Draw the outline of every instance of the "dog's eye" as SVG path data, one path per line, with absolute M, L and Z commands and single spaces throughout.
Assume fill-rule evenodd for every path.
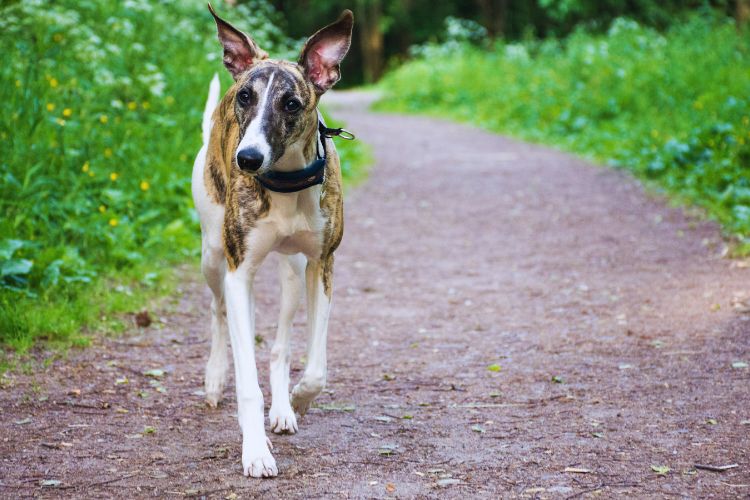
M 295 99 L 290 99 L 285 102 L 284 109 L 288 112 L 294 112 L 298 111 L 301 107 L 301 104 L 299 100 Z
M 238 100 L 241 105 L 246 105 L 249 103 L 250 99 L 250 93 L 246 90 L 241 90 L 238 94 L 237 96 Z

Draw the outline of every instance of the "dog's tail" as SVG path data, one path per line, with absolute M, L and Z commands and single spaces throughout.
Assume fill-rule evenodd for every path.
M 203 116 L 202 125 L 203 144 L 208 144 L 211 132 L 212 118 L 213 113 L 218 104 L 220 97 L 220 84 L 218 74 L 215 73 L 211 81 L 209 88 L 208 96 Z

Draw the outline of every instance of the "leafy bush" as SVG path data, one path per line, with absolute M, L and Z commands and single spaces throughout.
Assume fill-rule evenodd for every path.
M 220 70 L 225 89 L 231 80 L 221 66 L 221 51 L 205 1 L 94 0 L 22 1 L 0 9 L 0 48 L 5 56 L 0 71 L 0 98 L 5 104 L 0 114 L 0 273 L 0 343 L 26 348 L 34 336 L 58 338 L 99 317 L 114 304 L 133 308 L 136 300 L 121 301 L 115 296 L 123 290 L 137 297 L 139 290 L 154 288 L 165 262 L 178 262 L 199 254 L 198 229 L 190 192 L 191 165 L 200 145 L 200 126 L 210 75 Z M 283 36 L 278 15 L 267 1 L 253 0 L 233 9 L 218 5 L 240 27 L 247 30 L 273 57 L 292 57 L 301 46 Z
M 491 50 L 482 50 L 467 44 L 453 44 L 447 54 L 444 47 L 428 46 L 420 48 L 421 57 L 402 66 L 385 78 L 383 86 L 388 95 L 377 105 L 383 109 L 444 114 L 529 140 L 552 144 L 626 168 L 662 186 L 667 191 L 703 207 L 747 245 L 750 240 L 750 37 L 738 35 L 730 20 L 696 17 L 662 34 L 625 19 L 615 20 L 606 35 L 593 35 L 581 30 L 564 40 L 529 41 L 516 44 L 497 43 Z

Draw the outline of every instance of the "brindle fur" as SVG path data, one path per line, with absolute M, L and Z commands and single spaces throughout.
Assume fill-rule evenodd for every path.
M 305 144 L 304 156 L 311 161 L 316 151 L 317 112 L 318 96 L 313 85 L 307 81 L 299 65 L 284 61 L 264 60 L 242 75 L 227 92 L 213 114 L 213 126 L 208 148 L 204 181 L 209 196 L 217 203 L 225 205 L 223 236 L 224 250 L 230 271 L 236 269 L 245 257 L 247 236 L 258 221 L 269 213 L 271 200 L 254 175 L 239 170 L 234 155 L 241 136 L 251 119 L 258 113 L 257 102 L 244 108 L 237 104 L 237 93 L 242 89 L 256 94 L 267 82 L 272 72 L 274 76 L 273 86 L 278 87 L 272 94 L 276 97 L 268 102 L 270 114 L 268 137 L 279 158 L 284 153 L 284 144 L 291 144 L 303 137 Z M 326 179 L 321 191 L 320 208 L 325 220 L 324 237 L 320 259 L 323 269 L 324 292 L 330 298 L 332 289 L 333 255 L 343 237 L 343 203 L 342 182 L 339 158 L 332 140 L 326 138 Z M 290 94 L 300 98 L 305 108 L 292 119 L 286 114 L 272 112 L 279 103 Z

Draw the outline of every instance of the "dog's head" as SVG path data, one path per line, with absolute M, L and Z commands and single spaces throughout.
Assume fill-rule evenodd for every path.
M 240 137 L 235 156 L 238 167 L 245 172 L 263 172 L 271 169 L 284 170 L 296 170 L 305 164 L 305 147 L 310 144 L 318 124 L 317 105 L 320 96 L 334 85 L 340 78 L 340 64 L 350 47 L 352 34 L 353 16 L 351 11 L 345 10 L 337 21 L 318 31 L 307 40 L 296 63 L 269 59 L 267 54 L 248 36 L 217 16 L 209 4 L 209 9 L 217 24 L 219 39 L 224 49 L 224 65 L 236 81 L 224 98 L 232 100 Z

